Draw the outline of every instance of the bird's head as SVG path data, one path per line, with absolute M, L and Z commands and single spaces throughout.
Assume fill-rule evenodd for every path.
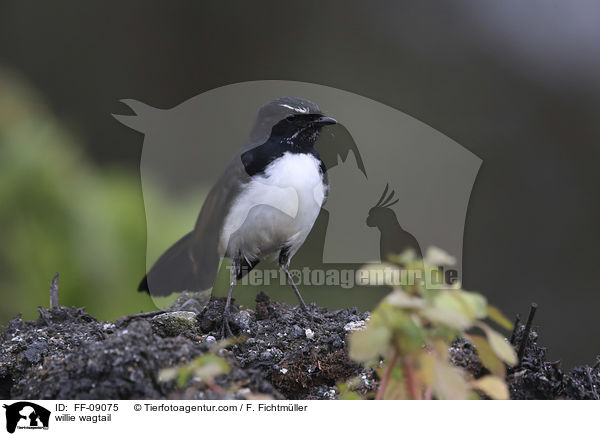
M 288 116 L 277 123 L 273 128 L 271 132 L 271 137 L 275 138 L 279 138 L 281 142 L 290 145 L 301 146 L 313 146 L 321 129 L 325 126 L 338 123 L 335 119 L 328 117 L 319 113 L 309 113 L 307 114 L 293 114 Z
M 252 140 L 256 142 L 264 141 L 269 136 L 279 139 L 283 144 L 301 146 L 314 144 L 322 127 L 337 123 L 335 119 L 324 116 L 317 104 L 309 100 L 297 97 L 282 97 L 266 104 L 260 108 L 251 136 Z

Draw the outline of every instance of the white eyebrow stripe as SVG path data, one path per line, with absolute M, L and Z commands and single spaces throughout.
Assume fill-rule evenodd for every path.
M 284 107 L 293 110 L 297 112 L 304 113 L 308 113 L 309 111 L 309 109 L 308 108 L 300 107 L 294 107 L 290 105 L 284 104 L 280 104 L 281 107 Z

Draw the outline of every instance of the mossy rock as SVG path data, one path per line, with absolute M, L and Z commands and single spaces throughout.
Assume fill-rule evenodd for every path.
M 194 312 L 182 311 L 177 311 L 175 312 L 170 312 L 158 315 L 152 318 L 151 321 L 152 327 L 156 334 L 165 337 L 172 337 L 177 336 L 196 327 L 198 324 L 197 316 Z

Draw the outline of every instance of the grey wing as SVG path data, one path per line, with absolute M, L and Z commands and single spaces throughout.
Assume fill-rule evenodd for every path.
M 240 154 L 237 155 L 231 160 L 223 174 L 211 190 L 204 203 L 191 236 L 191 254 L 193 261 L 193 267 L 198 276 L 203 278 L 202 283 L 213 287 L 221 260 L 224 254 L 219 248 L 222 227 L 229 211 L 231 204 L 239 192 L 242 185 L 248 181 L 249 177 L 245 171 L 240 158 Z M 206 285 L 203 289 L 207 289 Z
M 147 292 L 155 296 L 166 296 L 172 293 L 186 290 L 195 291 L 207 290 L 214 286 L 223 254 L 219 249 L 219 242 L 222 226 L 230 206 L 241 187 L 249 178 L 243 166 L 238 152 L 229 163 L 219 179 L 212 188 L 207 196 L 198 217 L 194 230 L 184 236 L 172 246 L 159 258 L 139 285 L 138 290 Z

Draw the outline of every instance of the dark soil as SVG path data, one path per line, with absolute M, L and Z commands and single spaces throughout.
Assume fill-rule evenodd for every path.
M 599 399 L 597 389 L 600 383 L 600 372 L 598 366 L 578 366 L 567 373 L 561 369 L 560 361 L 550 362 L 546 360 L 547 348 L 537 345 L 538 333 L 534 330 L 529 333 L 524 355 L 520 366 L 509 369 L 507 377 L 510 390 L 511 398 L 516 399 Z M 524 336 L 525 327 L 521 325 L 517 330 L 515 348 L 519 349 Z
M 185 364 L 216 346 L 224 302 L 219 299 L 211 301 L 204 307 L 186 301 L 185 310 L 198 310 L 196 324 L 176 335 L 174 331 L 150 318 L 121 319 L 113 323 L 97 321 L 80 308 L 41 309 L 38 320 L 25 322 L 19 316 L 10 321 L 0 339 L 0 398 L 41 399 L 153 399 L 164 398 L 209 399 L 248 398 L 264 396 L 280 399 L 329 399 L 337 396 L 336 383 L 355 377 L 361 380 L 358 389 L 364 393 L 376 388 L 377 381 L 373 370 L 363 368 L 348 359 L 346 339 L 350 329 L 362 325 L 369 314 L 347 309 L 332 312 L 312 306 L 312 322 L 300 309 L 281 303 L 274 303 L 262 292 L 257 298 L 256 310 L 234 308 L 231 326 L 234 334 L 242 336 L 246 340 L 216 352 L 232 367 L 228 373 L 216 377 L 213 383 L 190 383 L 182 390 L 173 382 L 158 382 L 158 372 L 162 369 Z
M 598 366 L 579 366 L 566 373 L 561 367 L 560 361 L 548 362 L 546 358 L 547 349 L 538 344 L 538 333 L 532 329 L 529 333 L 523 356 L 520 364 L 514 367 L 508 367 L 506 380 L 509 388 L 511 399 L 599 399 L 597 389 L 600 383 L 600 371 Z M 476 378 L 480 377 L 488 373 L 487 369 L 482 366 L 474 346 L 466 340 L 457 340 L 450 349 L 451 358 L 454 364 L 464 368 Z M 524 336 L 525 326 L 520 324 L 515 331 L 514 345 L 516 350 L 519 350 Z
M 164 322 L 182 311 L 165 315 L 119 319 L 113 323 L 97 321 L 80 308 L 41 309 L 38 320 L 23 322 L 19 315 L 10 322 L 0 337 L 0 399 L 21 399 L 236 399 L 266 397 L 281 399 L 335 399 L 338 394 L 336 384 L 353 378 L 356 391 L 371 398 L 379 385 L 373 369 L 365 369 L 349 360 L 347 353 L 347 334 L 363 325 L 369 315 L 350 308 L 332 312 L 311 305 L 312 321 L 298 308 L 272 301 L 262 293 L 257 296 L 255 310 L 233 307 L 232 333 L 242 337 L 240 342 L 218 350 L 219 328 L 224 302 L 218 298 L 204 306 L 188 295 L 181 297 L 170 310 L 184 311 L 179 323 Z M 599 367 L 581 366 L 565 374 L 558 362 L 546 362 L 546 349 L 537 344 L 538 334 L 532 329 L 519 366 L 507 369 L 507 379 L 512 399 L 598 399 L 597 387 L 600 382 Z M 206 384 L 193 379 L 181 390 L 175 383 L 158 381 L 159 370 L 188 363 L 198 356 L 213 351 L 229 363 L 231 370 Z M 466 341 L 456 341 L 450 350 L 454 364 L 466 368 L 475 378 L 486 374 L 474 347 Z M 515 348 L 519 349 L 526 328 L 520 324 L 514 335 Z

